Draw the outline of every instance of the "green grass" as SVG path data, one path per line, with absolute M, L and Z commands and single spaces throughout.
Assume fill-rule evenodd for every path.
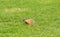
M 0 37 L 60 37 L 60 0 L 0 0 Z M 36 22 L 37 23 L 33 24 L 33 26 L 29 26 L 24 23 L 23 20 L 26 16 L 26 18 L 31 18 L 35 20 Z M 11 8 L 14 10 L 14 8 L 21 8 L 20 12 L 19 10 L 12 11 L 11 12 Z M 8 11 L 5 11 L 6 8 Z M 22 10 L 26 9 L 25 10 L 25 11 Z

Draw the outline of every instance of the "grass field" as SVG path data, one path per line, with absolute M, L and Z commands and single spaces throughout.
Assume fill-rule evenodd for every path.
M 0 37 L 60 37 L 60 0 L 0 0 Z M 23 20 L 25 18 L 31 18 L 35 20 L 36 22 L 36 23 L 32 25 L 34 26 L 29 26 L 24 23 Z

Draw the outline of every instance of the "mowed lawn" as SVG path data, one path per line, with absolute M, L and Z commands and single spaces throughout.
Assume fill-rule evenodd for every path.
M 60 0 L 0 0 L 0 37 L 60 37 Z M 26 25 L 23 21 L 24 18 L 31 18 L 35 20 L 37 22 L 31 26 Z

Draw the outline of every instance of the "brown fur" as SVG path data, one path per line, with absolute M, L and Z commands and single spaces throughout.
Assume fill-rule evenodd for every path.
M 36 22 L 32 19 L 26 19 L 22 20 L 27 24 L 30 25 L 35 23 Z

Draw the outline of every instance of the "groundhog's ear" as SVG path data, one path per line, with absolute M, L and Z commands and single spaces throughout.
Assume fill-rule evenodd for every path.
M 27 19 L 25 18 L 23 18 L 23 21 Z

